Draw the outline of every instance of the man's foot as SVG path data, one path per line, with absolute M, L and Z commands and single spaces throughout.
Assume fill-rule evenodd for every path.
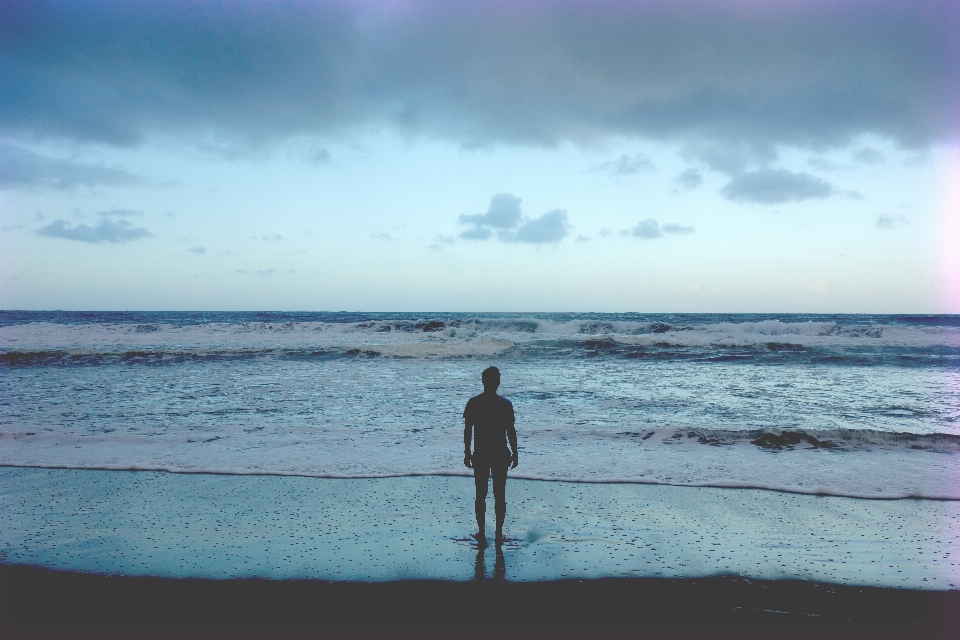
M 471 536 L 476 540 L 478 544 L 481 548 L 485 548 L 487 545 L 487 543 L 484 532 L 479 532 Z
M 496 535 L 496 546 L 499 547 L 503 545 L 506 541 L 507 539 L 505 535 L 501 533 L 500 533 Z

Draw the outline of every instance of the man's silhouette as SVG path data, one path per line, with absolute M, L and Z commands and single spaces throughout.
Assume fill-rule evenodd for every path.
M 476 489 L 475 511 L 479 530 L 475 537 L 481 546 L 485 546 L 485 504 L 488 487 L 488 479 L 492 474 L 496 521 L 496 545 L 501 545 L 504 539 L 502 529 L 506 511 L 505 490 L 508 466 L 512 461 L 512 469 L 518 466 L 518 453 L 514 414 L 511 402 L 496 393 L 500 383 L 500 371 L 495 367 L 490 367 L 482 372 L 483 393 L 470 399 L 464 409 L 464 465 L 474 470 Z M 474 448 L 471 455 L 471 436 L 473 436 Z

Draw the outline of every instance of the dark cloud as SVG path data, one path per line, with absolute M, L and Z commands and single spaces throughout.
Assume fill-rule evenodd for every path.
M 567 220 L 567 212 L 559 209 L 550 211 L 534 219 L 524 219 L 520 207 L 522 200 L 510 194 L 501 193 L 491 197 L 491 204 L 485 214 L 461 214 L 458 218 L 459 224 L 470 224 L 470 228 L 460 234 L 462 239 L 482 241 L 491 239 L 495 234 L 501 241 L 540 244 L 551 244 L 559 242 L 569 234 L 570 226 Z
M 547 145 L 612 136 L 642 136 L 682 142 L 710 141 L 743 149 L 748 159 L 785 144 L 819 149 L 844 145 L 867 133 L 916 147 L 955 139 L 960 131 L 960 49 L 956 38 L 960 3 L 934 0 L 847 0 L 843 2 L 718 2 L 710 0 L 595 3 L 589 0 L 489 2 L 329 2 L 272 3 L 244 0 L 229 3 L 6 0 L 0 6 L 0 121 L 7 136 L 58 137 L 131 146 L 157 135 L 212 135 L 246 145 L 294 135 L 343 135 L 383 127 L 475 145 L 496 143 Z M 735 173 L 736 158 L 702 152 Z
M 895 228 L 907 224 L 908 220 L 902 215 L 881 214 L 877 216 L 875 220 L 874 225 L 876 228 L 886 230 Z
M 261 237 L 262 240 L 266 242 L 278 242 L 283 240 L 283 238 L 280 234 L 276 233 L 270 234 L 263 234 Z
M 814 198 L 825 198 L 837 192 L 832 185 L 822 179 L 803 172 L 795 173 L 781 169 L 763 169 L 758 171 L 745 172 L 735 176 L 730 182 L 721 189 L 721 194 L 729 200 L 769 204 L 799 201 Z
M 663 237 L 666 234 L 675 234 L 686 235 L 694 233 L 694 228 L 689 226 L 684 226 L 674 223 L 665 223 L 661 227 L 655 219 L 646 219 L 638 222 L 637 225 L 628 230 L 621 232 L 626 235 L 630 235 L 644 239 L 654 239 Z
M 111 167 L 100 164 L 90 164 L 68 159 L 56 158 L 35 153 L 21 146 L 10 144 L 0 144 L 0 186 L 7 189 L 48 190 L 67 190 L 80 187 L 121 186 L 144 183 L 144 179 L 118 167 Z M 0 68 L 0 76 L 4 72 Z
M 193 246 L 187 250 L 195 254 L 201 255 L 206 253 L 206 251 L 205 247 L 201 246 Z
M 880 151 L 868 147 L 859 149 L 854 155 L 854 160 L 863 164 L 882 164 L 886 161 L 884 156 Z
M 330 164 L 332 161 L 332 156 L 328 149 L 324 148 L 325 147 L 314 146 L 306 153 L 306 159 L 309 164 L 316 166 L 322 164 Z
M 771 141 L 755 140 L 719 140 L 707 138 L 686 144 L 682 151 L 682 156 L 690 161 L 696 161 L 704 164 L 712 170 L 731 175 L 741 173 L 751 165 L 766 165 L 778 159 L 779 155 L 775 146 Z
M 809 158 L 807 161 L 810 166 L 821 171 L 833 171 L 841 168 L 836 163 L 820 158 Z
M 701 173 L 695 169 L 689 168 L 674 178 L 675 182 L 683 189 L 690 190 L 697 188 L 704 181 Z
M 54 221 L 37 231 L 37 233 L 44 236 L 90 243 L 108 242 L 113 243 L 122 243 L 153 235 L 146 229 L 135 226 L 126 219 L 113 220 L 108 217 L 102 217 L 95 225 L 91 226 L 83 223 L 72 226 L 65 220 L 59 219 Z
M 656 166 L 642 153 L 632 157 L 627 155 L 622 155 L 619 159 L 599 164 L 595 169 L 609 172 L 613 175 L 618 176 L 623 176 L 632 175 L 644 171 L 652 171 Z

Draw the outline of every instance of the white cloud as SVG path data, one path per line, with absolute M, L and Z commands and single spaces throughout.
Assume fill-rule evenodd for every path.
M 616 160 L 606 162 L 596 166 L 594 169 L 608 172 L 616 176 L 627 176 L 642 172 L 655 170 L 655 166 L 649 158 L 643 154 L 638 154 L 634 156 L 622 155 Z
M 737 174 L 721 190 L 722 195 L 732 201 L 742 201 L 766 204 L 800 201 L 813 198 L 825 198 L 835 193 L 835 188 L 829 183 L 822 179 L 803 172 L 795 173 L 782 169 L 764 169 Z
M 695 169 L 689 168 L 674 178 L 675 182 L 684 190 L 691 190 L 696 188 L 702 184 L 703 180 L 702 174 Z
M 688 235 L 694 233 L 694 228 L 690 226 L 684 226 L 674 223 L 664 223 L 661 227 L 655 219 L 645 219 L 638 222 L 638 224 L 630 229 L 622 232 L 625 235 L 631 235 L 643 239 L 654 239 L 662 237 L 666 234 L 681 235 Z
M 569 233 L 570 226 L 567 220 L 567 214 L 565 210 L 556 209 L 548 212 L 535 219 L 530 220 L 518 228 L 513 239 L 518 242 L 538 244 L 555 244 L 564 239 Z
M 881 214 L 875 218 L 874 226 L 879 229 L 887 230 L 906 225 L 909 221 L 904 215 Z
M 652 239 L 662 237 L 663 233 L 660 228 L 656 220 L 652 219 L 646 219 L 641 221 L 629 231 L 630 235 L 644 239 Z
M 534 219 L 524 219 L 520 206 L 522 200 L 510 194 L 502 193 L 493 196 L 487 212 L 483 214 L 461 214 L 458 218 L 458 223 L 472 225 L 459 236 L 465 240 L 486 241 L 496 236 L 500 241 L 539 244 L 554 244 L 561 241 L 569 234 L 570 228 L 566 211 L 559 209 L 552 210 Z
M 0 184 L 3 188 L 40 191 L 45 190 L 64 191 L 84 187 L 89 188 L 107 186 L 125 186 L 145 183 L 144 179 L 119 167 L 87 163 L 71 159 L 58 158 L 37 154 L 27 148 L 10 144 L 0 144 Z
M 123 243 L 153 235 L 147 229 L 135 226 L 127 220 L 114 220 L 104 217 L 92 226 L 83 223 L 72 226 L 65 220 L 59 219 L 54 221 L 37 231 L 39 235 L 90 243 Z

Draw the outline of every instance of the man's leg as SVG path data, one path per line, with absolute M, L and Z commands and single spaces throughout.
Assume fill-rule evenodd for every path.
M 496 525 L 496 540 L 499 545 L 503 536 L 503 526 L 506 510 L 505 487 L 507 476 L 507 465 L 499 466 L 491 468 L 493 479 L 493 490 L 495 503 Z
M 475 508 L 476 518 L 478 526 L 478 539 L 482 541 L 485 533 L 485 502 L 488 491 L 488 484 L 490 473 L 490 467 L 484 462 L 475 459 L 473 463 L 476 489 Z

